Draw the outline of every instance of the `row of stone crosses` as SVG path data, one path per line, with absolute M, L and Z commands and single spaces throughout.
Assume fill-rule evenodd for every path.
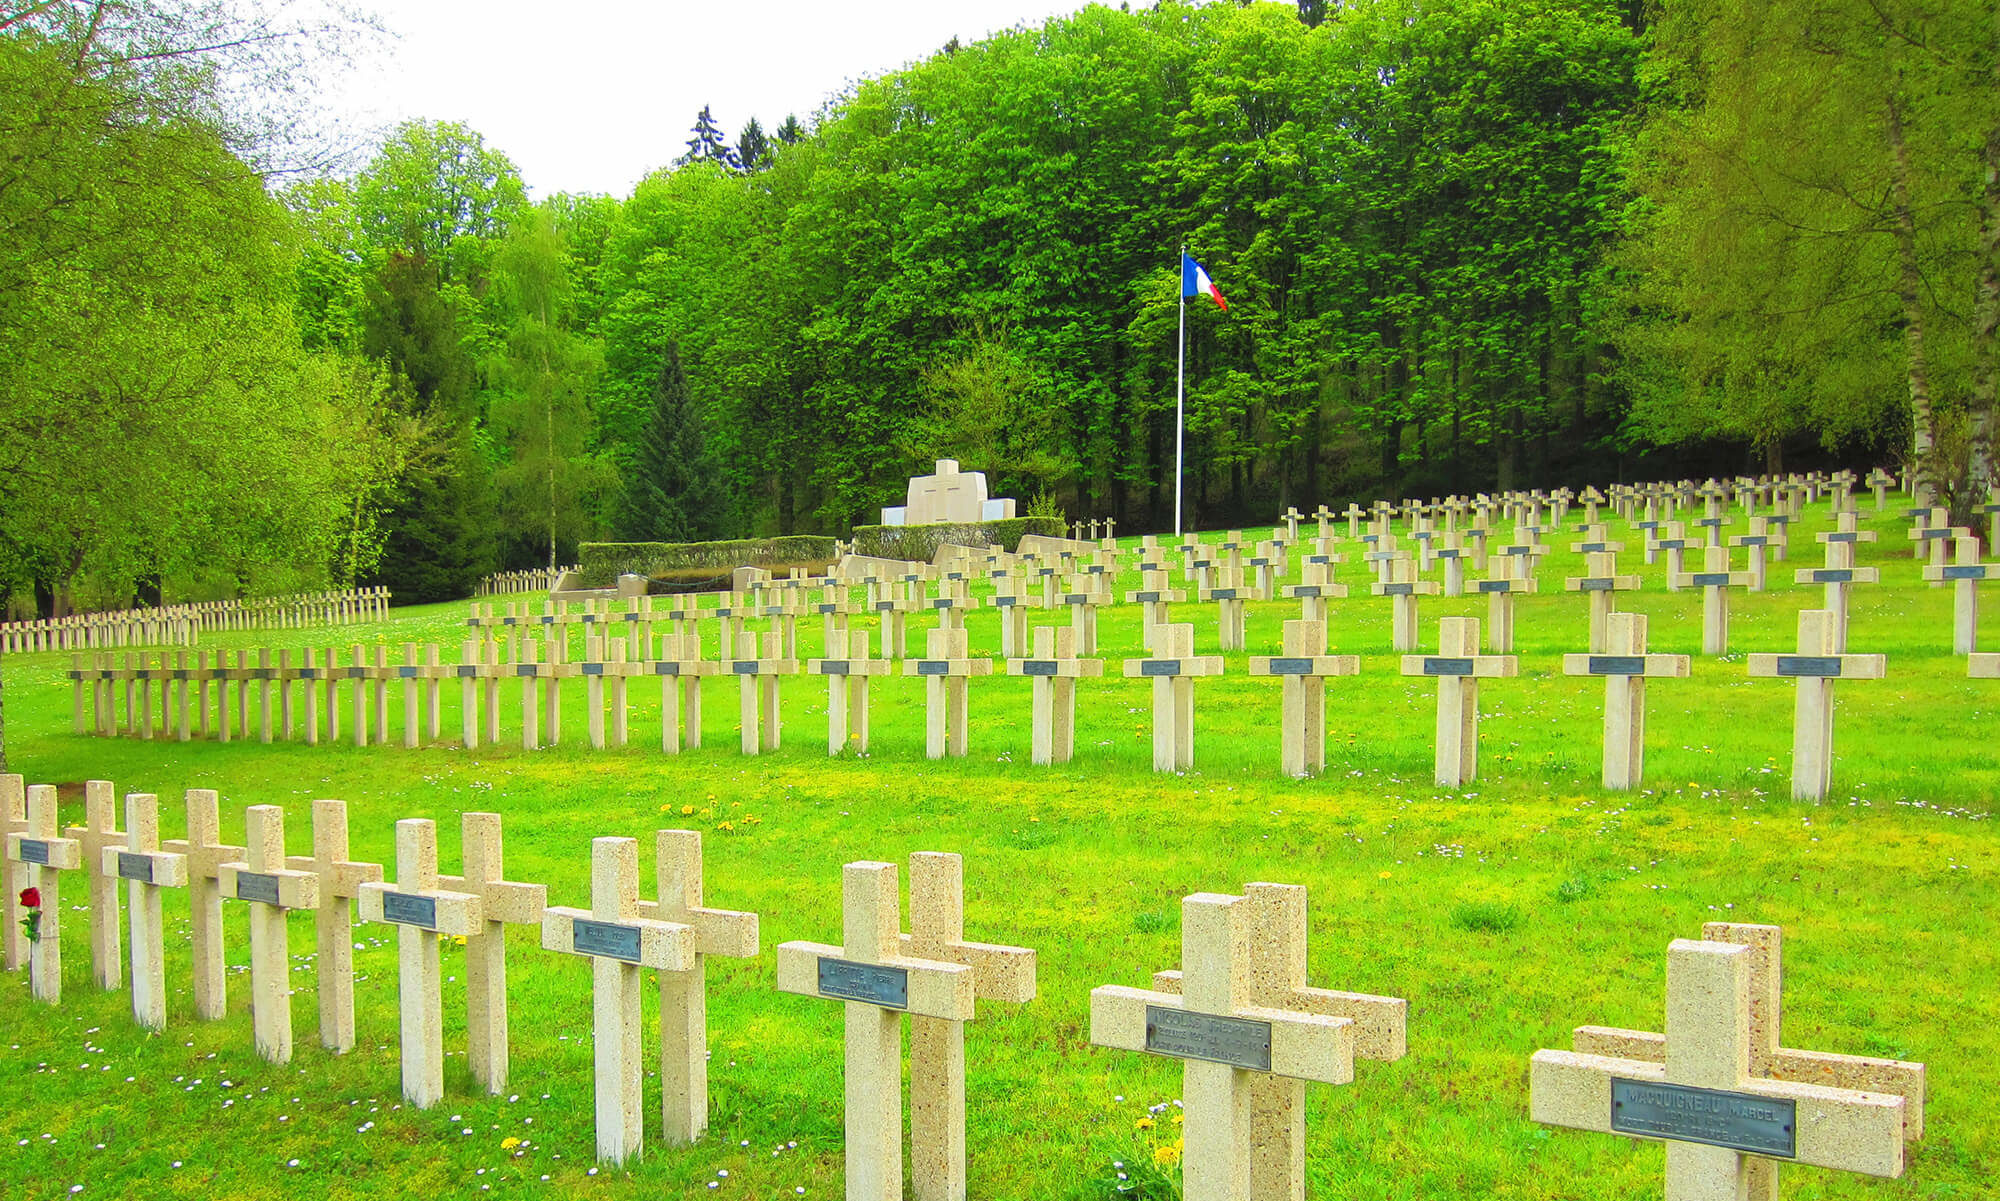
M 870 681 L 897 666 L 870 654 L 870 634 L 847 624 L 859 614 L 881 614 L 885 645 L 904 641 L 904 617 L 927 608 L 940 616 L 922 657 L 903 659 L 901 673 L 926 681 L 926 752 L 932 759 L 968 753 L 970 678 L 993 673 L 994 661 L 970 653 L 964 619 L 977 566 L 963 547 L 930 568 L 898 563 L 894 573 L 774 580 L 759 572 L 712 609 L 693 596 L 657 608 L 650 597 L 617 614 L 598 601 L 580 612 L 496 613 L 476 604 L 461 663 L 442 664 L 438 646 L 408 645 L 400 664 L 381 646 L 342 665 L 336 652 L 240 651 L 233 666 L 203 653 L 150 657 L 79 659 L 71 672 L 75 731 L 153 737 L 156 719 L 162 736 L 207 736 L 214 684 L 217 737 L 250 736 L 253 689 L 259 741 L 281 734 L 313 742 L 338 737 L 345 709 L 356 745 L 389 740 L 389 686 L 401 681 L 403 745 L 440 738 L 443 683 L 459 679 L 463 746 L 500 741 L 501 681 L 521 679 L 521 745 L 531 750 L 560 741 L 564 679 L 583 678 L 592 747 L 628 743 L 630 679 L 652 675 L 661 681 L 661 746 L 669 753 L 702 745 L 701 679 L 718 673 L 739 679 L 742 753 L 754 755 L 780 746 L 779 680 L 803 672 L 827 680 L 828 753 L 869 751 Z M 1076 680 L 1104 673 L 1096 652 L 1096 612 L 1118 567 L 1116 547 L 1032 547 L 1024 554 L 985 553 L 1007 674 L 1031 678 L 1030 761 L 1068 763 L 1074 751 Z M 1796 680 L 1793 795 L 1823 800 L 1832 785 L 1832 682 L 1883 677 L 1885 657 L 1846 653 L 1848 590 L 1879 578 L 1879 569 L 1853 566 L 1856 544 L 1874 539 L 1851 507 L 1837 510 L 1837 529 L 1819 533 L 1829 565 L 1797 571 L 1798 582 L 1824 587 L 1825 608 L 1801 611 L 1796 652 L 1748 655 L 1747 674 Z M 1690 674 L 1690 655 L 1648 653 L 1646 617 L 1615 610 L 1617 594 L 1639 587 L 1638 575 L 1620 575 L 1602 523 L 1578 525 L 1590 573 L 1565 582 L 1589 600 L 1589 651 L 1563 656 L 1564 673 L 1606 680 L 1601 782 L 1609 789 L 1635 789 L 1643 778 L 1646 680 Z M 1518 544 L 1495 548 L 1495 578 L 1471 582 L 1490 597 L 1484 654 L 1479 620 L 1443 618 L 1436 653 L 1406 654 L 1401 671 L 1438 681 L 1435 780 L 1460 787 L 1477 779 L 1478 681 L 1517 674 L 1512 648 L 1514 597 L 1533 588 L 1542 528 L 1521 525 Z M 1302 618 L 1285 622 L 1282 654 L 1248 658 L 1249 674 L 1281 678 L 1280 768 L 1292 777 L 1324 770 L 1326 681 L 1359 672 L 1359 656 L 1325 654 L 1328 602 L 1347 593 L 1328 573 L 1340 557 L 1314 538 L 1300 566 L 1308 582 L 1282 589 L 1302 605 Z M 1147 656 L 1124 661 L 1124 675 L 1153 680 L 1153 766 L 1161 772 L 1193 768 L 1194 680 L 1224 673 L 1224 658 L 1194 654 L 1194 626 L 1170 620 L 1186 592 L 1169 588 L 1158 545 L 1138 548 L 1143 587 L 1125 598 L 1142 606 Z M 1185 543 L 1184 567 L 1203 599 L 1222 606 L 1223 649 L 1243 649 L 1244 601 L 1271 596 L 1290 559 L 1281 541 L 1252 545 L 1233 535 L 1219 544 Z M 1978 540 L 1928 508 L 1912 511 L 1911 548 L 1932 554 L 1926 577 L 1955 587 L 1954 646 L 1974 676 L 2000 677 L 2000 654 L 1976 654 L 1977 584 L 2000 574 L 2000 565 L 1977 563 Z M 1752 554 L 1749 571 L 1674 571 L 1686 540 L 1652 537 L 1677 521 L 1646 522 L 1649 554 L 1669 556 L 1669 580 L 1704 591 L 1704 650 L 1727 651 L 1728 587 L 1762 588 L 1766 550 L 1782 555 L 1785 512 L 1750 519 L 1773 526 L 1735 539 Z M 1379 577 L 1373 588 L 1393 599 L 1395 648 L 1417 651 L 1417 597 L 1441 590 L 1386 530 L 1391 513 L 1379 507 L 1362 539 Z M 1454 531 L 1436 546 L 1422 508 L 1410 515 L 1419 552 L 1446 566 L 1445 592 L 1461 591 L 1468 552 Z M 1028 628 L 1029 582 L 1045 580 L 1044 602 L 1071 608 L 1070 626 Z M 798 620 L 816 614 L 824 621 L 825 658 L 798 659 Z M 704 656 L 702 622 L 714 621 L 721 657 Z M 585 632 L 584 659 L 568 660 L 570 632 Z M 1245 571 L 1267 573 L 1255 586 L 1239 586 Z M 755 618 L 772 623 L 762 636 L 743 627 Z
M 379 865 L 350 859 L 344 802 L 314 801 L 312 855 L 286 856 L 282 807 L 248 806 L 244 846 L 222 844 L 216 791 L 186 793 L 187 838 L 160 842 L 156 796 L 128 793 L 118 831 L 110 782 L 86 784 L 85 825 L 56 832 L 57 790 L 0 775 L 8 903 L 33 888 L 43 913 L 39 939 L 24 944 L 17 907 L 6 912 L 5 968 L 27 967 L 35 1000 L 61 1002 L 61 877 L 80 870 L 87 880 L 92 979 L 103 989 L 121 988 L 119 884 L 127 891 L 132 1013 L 145 1030 L 166 1025 L 162 892 L 184 890 L 190 901 L 194 1016 L 211 1021 L 226 1015 L 222 904 L 248 906 L 253 1033 L 258 1055 L 279 1065 L 293 1058 L 287 914 L 314 912 L 320 1043 L 336 1055 L 355 1045 L 352 920 L 396 926 L 402 1096 L 421 1109 L 444 1098 L 440 936 L 465 937 L 468 1057 L 474 1079 L 492 1094 L 505 1092 L 508 1069 L 506 925 L 539 926 L 542 949 L 591 962 L 597 1156 L 615 1165 L 640 1154 L 644 1139 L 641 969 L 654 969 L 660 991 L 661 1135 L 675 1146 L 700 1140 L 708 1124 L 705 957 L 758 957 L 759 915 L 707 906 L 698 832 L 656 832 L 657 900 L 641 897 L 637 839 L 593 839 L 589 909 L 548 905 L 546 886 L 504 879 L 498 814 L 463 814 L 463 875 L 440 874 L 434 821 L 398 821 L 394 884 Z M 1779 928 L 1715 922 L 1669 947 L 1664 1032 L 1578 1027 L 1573 1050 L 1539 1050 L 1531 1060 L 1530 1116 L 1539 1123 L 1667 1141 L 1666 1197 L 1776 1198 L 1776 1168 L 1786 1162 L 1889 1177 L 1902 1174 L 1906 1141 L 1922 1137 L 1926 1079 L 1924 1064 L 1787 1049 L 1780 1039 Z M 1155 973 L 1150 989 L 1107 984 L 1090 992 L 1090 1043 L 1184 1060 L 1184 1191 L 1192 1201 L 1304 1198 L 1306 1083 L 1351 1084 L 1356 1060 L 1394 1062 L 1407 1054 L 1407 1001 L 1308 986 L 1306 888 L 1253 882 L 1240 894 L 1195 893 L 1183 901 L 1181 969 Z M 776 949 L 777 990 L 844 1003 L 845 1178 L 850 1201 L 899 1201 L 904 1195 L 901 1018 L 910 1018 L 910 1192 L 926 1201 L 962 1201 L 966 1193 L 964 1032 L 979 999 L 1024 1005 L 1036 996 L 1036 952 L 965 938 L 961 857 L 923 851 L 910 857 L 910 931 L 900 930 L 897 864 L 859 861 L 842 869 L 842 943 L 785 942 Z

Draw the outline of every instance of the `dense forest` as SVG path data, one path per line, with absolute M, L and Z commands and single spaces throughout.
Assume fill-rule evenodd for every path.
M 911 471 L 941 455 L 987 471 L 999 494 L 1144 531 L 1170 521 L 1180 249 L 1199 257 L 1230 303 L 1187 306 L 1188 502 L 1196 527 L 1267 519 L 1284 504 L 1902 460 L 1960 510 L 1986 493 L 2000 360 L 2000 41 L 1991 0 L 1374 0 L 1099 7 L 940 51 L 769 130 L 703 112 L 659 132 L 661 166 L 626 196 L 530 195 L 505 151 L 460 125 L 417 121 L 385 133 L 347 170 L 310 153 L 311 83 L 364 26 L 313 26 L 280 0 L 0 1 L 0 584 L 44 610 L 172 593 L 383 581 L 405 600 L 461 596 L 487 571 L 567 559 L 586 538 L 679 539 L 843 530 L 897 499 Z

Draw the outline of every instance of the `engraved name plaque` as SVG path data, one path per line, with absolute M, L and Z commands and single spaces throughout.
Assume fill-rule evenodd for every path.
M 118 868 L 117 873 L 120 878 L 147 884 L 153 883 L 153 861 L 148 855 L 119 851 L 117 861 Z
M 1949 565 L 1942 568 L 1942 579 L 1947 581 L 1958 580 L 1984 580 L 1987 576 L 1987 567 L 1983 565 Z
M 1842 676 L 1842 662 L 1839 657 L 1799 656 L 1779 655 L 1776 661 L 1776 674 L 1781 677 L 1832 678 Z
M 1645 660 L 1643 656 L 1621 656 L 1593 655 L 1588 658 L 1588 673 L 1592 675 L 1617 676 L 1639 676 L 1645 674 Z
M 1293 588 L 1293 597 L 1298 598 L 1317 598 L 1321 596 L 1321 588 L 1316 585 L 1300 585 Z
M 1145 1050 L 1155 1054 L 1220 1063 L 1244 1069 L 1267 1072 L 1271 1070 L 1271 1025 L 1267 1022 L 1213 1015 L 1148 1005 L 1146 1021 Z
M 1581 591 L 1616 591 L 1616 579 L 1608 577 L 1581 578 L 1579 587 Z
M 1271 675 L 1292 675 L 1303 676 L 1312 674 L 1313 660 L 1309 658 L 1271 658 L 1269 666 Z
M 19 860 L 25 863 L 47 865 L 49 861 L 49 849 L 46 840 L 22 838 L 19 843 Z
M 1180 674 L 1181 660 L 1174 660 L 1145 660 L 1140 663 L 1140 676 L 1176 676 Z
M 1611 1081 L 1611 1128 L 1613 1132 L 1723 1147 L 1743 1153 L 1789 1159 L 1796 1157 L 1795 1102 L 1735 1092 L 1661 1083 L 1649 1083 L 1614 1077 Z
M 1381 585 L 1381 594 L 1389 596 L 1414 595 L 1414 584 L 1406 582 L 1394 582 Z
M 742 675 L 752 675 L 757 674 L 758 666 L 757 662 L 753 660 L 732 661 L 731 669 L 733 674 Z
M 279 904 L 279 881 L 274 875 L 244 871 L 237 874 L 237 897 L 241 900 L 275 905 Z
M 396 892 L 384 892 L 382 896 L 384 920 L 391 923 L 436 929 L 436 903 L 434 898 L 418 896 Z
M 821 675 L 850 675 L 850 664 L 843 660 L 834 660 L 832 661 L 822 661 L 820 665 Z
M 1023 664 L 1023 674 L 1029 676 L 1041 676 L 1052 677 L 1057 675 L 1058 663 L 1053 660 L 1025 660 Z
M 1511 591 L 1512 580 L 1480 580 L 1475 582 L 1477 586 L 1476 591 L 1480 593 L 1503 593 Z
M 1694 573 L 1689 577 L 1691 585 L 1699 587 L 1722 586 L 1729 586 L 1733 583 L 1729 573 Z
M 1824 584 L 1847 583 L 1853 583 L 1854 573 L 1852 569 L 1816 569 L 1811 572 L 1812 582 Z
M 578 918 L 573 922 L 573 946 L 578 953 L 635 962 L 641 958 L 641 930 L 635 926 Z
M 818 962 L 818 990 L 821 995 L 871 1003 L 888 1008 L 903 1009 L 908 1006 L 908 975 L 904 969 L 822 957 Z
M 1448 658 L 1426 657 L 1423 661 L 1423 675 L 1428 676 L 1473 676 L 1474 662 L 1468 658 Z
M 944 676 L 949 674 L 950 662 L 941 660 L 924 660 L 917 663 L 917 674 L 921 676 Z

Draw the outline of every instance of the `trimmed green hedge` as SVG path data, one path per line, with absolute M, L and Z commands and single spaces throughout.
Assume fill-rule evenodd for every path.
M 689 543 L 636 542 L 630 543 L 582 543 L 578 551 L 583 585 L 589 588 L 610 588 L 622 574 L 640 574 L 649 578 L 696 569 L 708 569 L 724 574 L 739 566 L 822 568 L 834 558 L 835 538 L 801 535 L 771 538 Z
M 1066 527 L 1062 519 L 1053 517 L 1017 518 L 975 523 L 943 523 L 912 526 L 856 526 L 853 531 L 853 549 L 856 554 L 928 563 L 942 544 L 995 545 L 1011 553 L 1024 535 L 1033 534 L 1066 537 Z

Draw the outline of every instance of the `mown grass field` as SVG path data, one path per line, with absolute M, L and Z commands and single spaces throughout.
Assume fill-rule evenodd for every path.
M 1819 806 L 1789 800 L 1790 684 L 1745 678 L 1743 652 L 1793 649 L 1797 609 L 1818 605 L 1819 589 L 1791 586 L 1791 568 L 1819 563 L 1820 512 L 1797 527 L 1768 594 L 1736 597 L 1732 655 L 1651 685 L 1646 786 L 1627 795 L 1598 788 L 1602 684 L 1560 675 L 1560 654 L 1585 649 L 1585 602 L 1559 585 L 1582 568 L 1563 534 L 1518 613 L 1521 677 L 1483 686 L 1480 781 L 1461 791 L 1431 785 L 1432 692 L 1389 652 L 1389 601 L 1365 596 L 1357 565 L 1339 570 L 1358 595 L 1334 604 L 1333 649 L 1362 655 L 1362 675 L 1330 682 L 1328 772 L 1301 782 L 1278 773 L 1276 681 L 1246 677 L 1242 656 L 1196 690 L 1196 771 L 1152 774 L 1148 685 L 1119 678 L 1118 659 L 1138 653 L 1137 607 L 1106 610 L 1100 634 L 1108 677 L 1080 682 L 1076 763 L 1053 770 L 1028 764 L 1028 681 L 997 677 L 972 682 L 972 755 L 943 765 L 923 760 L 922 682 L 901 676 L 875 683 L 871 755 L 828 759 L 821 681 L 784 682 L 785 747 L 752 759 L 737 753 L 734 680 L 708 682 L 705 749 L 670 758 L 658 752 L 658 689 L 636 684 L 631 747 L 594 753 L 584 744 L 583 683 L 567 683 L 563 746 L 523 753 L 514 685 L 506 686 L 501 748 L 176 744 L 73 737 L 63 658 L 14 656 L 5 661 L 9 766 L 36 784 L 102 779 L 161 796 L 163 836 L 182 833 L 181 790 L 220 788 L 225 838 L 239 838 L 247 804 L 284 804 L 291 850 L 307 849 L 312 798 L 346 799 L 355 857 L 392 864 L 397 818 L 436 818 L 443 864 L 455 871 L 461 811 L 503 813 L 509 878 L 547 882 L 552 903 L 586 906 L 590 839 L 639 836 L 646 889 L 654 828 L 703 829 L 709 904 L 761 913 L 763 954 L 709 966 L 712 1130 L 701 1146 L 667 1150 L 649 1125 L 646 1155 L 627 1169 L 593 1172 L 589 969 L 519 930 L 509 942 L 514 1074 L 505 1095 L 481 1096 L 457 1057 L 442 1105 L 421 1113 L 399 1105 L 394 938 L 387 927 L 356 925 L 358 1049 L 337 1059 L 317 1046 L 310 918 L 293 918 L 297 1055 L 288 1068 L 265 1065 L 252 1051 L 243 906 L 230 903 L 230 1016 L 197 1024 L 187 990 L 186 900 L 169 895 L 168 1031 L 139 1034 L 125 993 L 97 993 L 89 978 L 81 882 L 66 886 L 64 1004 L 32 1005 L 22 973 L 0 980 L 0 1196 L 37 1197 L 841 1196 L 840 1007 L 775 991 L 773 946 L 788 939 L 839 940 L 840 864 L 936 848 L 965 855 L 967 937 L 1038 948 L 1041 996 L 1022 1008 L 984 1005 L 968 1035 L 971 1193 L 988 1199 L 1116 1197 L 1115 1160 L 1137 1181 L 1173 1122 L 1138 1130 L 1150 1107 L 1179 1096 L 1177 1063 L 1088 1046 L 1087 992 L 1179 964 L 1179 898 L 1267 879 L 1311 887 L 1311 983 L 1410 998 L 1409 1057 L 1359 1066 L 1353 1086 L 1309 1090 L 1309 1195 L 1332 1198 L 1658 1198 L 1662 1151 L 1623 1139 L 1543 1129 L 1527 1121 L 1527 1057 L 1583 1024 L 1661 1027 L 1666 944 L 1720 917 L 1785 927 L 1787 1046 L 1923 1060 L 1930 1065 L 1929 1129 L 1896 1182 L 1787 1170 L 1787 1198 L 1991 1198 L 2000 1174 L 2000 1038 L 1993 798 L 2000 785 L 2000 681 L 1972 681 L 1949 649 L 1950 590 L 1923 586 L 1893 517 L 1861 562 L 1882 567 L 1885 584 L 1857 587 L 1850 647 L 1888 654 L 1888 679 L 1839 684 L 1834 795 Z M 333 634 L 219 636 L 205 646 L 440 642 L 455 659 L 465 605 L 396 610 L 392 622 Z M 1619 605 L 1651 615 L 1651 650 L 1699 652 L 1699 594 L 1665 592 L 1631 536 L 1620 570 L 1643 573 L 1647 588 Z M 1294 601 L 1252 605 L 1251 650 L 1274 654 Z M 1427 642 L 1442 615 L 1485 615 L 1483 598 L 1423 602 Z M 463 983 L 446 983 L 446 1045 L 463 1048 Z M 990 609 L 970 617 L 974 653 L 997 653 L 997 619 Z M 1213 654 L 1214 606 L 1177 607 Z M 64 821 L 82 820 L 77 787 L 64 789 Z M 446 686 L 445 731 L 457 729 L 456 688 Z M 803 654 L 818 651 L 817 621 L 802 625 Z

